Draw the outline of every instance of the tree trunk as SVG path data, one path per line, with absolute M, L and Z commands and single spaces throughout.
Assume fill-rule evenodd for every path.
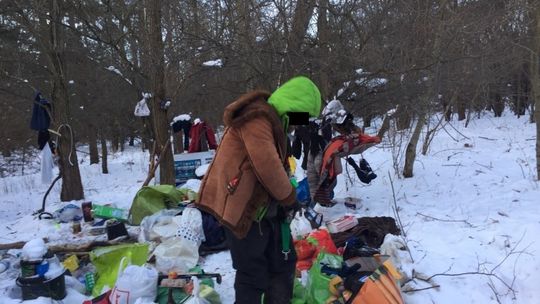
M 416 150 L 418 142 L 420 137 L 421 131 L 425 124 L 426 120 L 426 114 L 420 114 L 416 125 L 410 140 L 406 148 L 405 163 L 403 171 L 403 177 L 408 178 L 413 177 L 413 168 L 417 153 Z
M 301 54 L 301 47 L 309 25 L 309 22 L 312 17 L 315 5 L 315 0 L 297 0 L 291 28 L 287 42 L 287 47 L 285 65 L 285 77 L 284 81 L 286 81 L 297 73 L 303 61 Z
M 146 0 L 146 7 L 148 10 L 147 18 L 148 34 L 148 40 L 150 54 L 151 70 L 151 80 L 153 92 L 151 114 L 153 123 L 154 139 L 156 142 L 156 153 L 161 154 L 162 149 L 168 149 L 163 153 L 163 157 L 160 161 L 160 184 L 166 184 L 175 185 L 175 176 L 172 151 L 165 147 L 169 137 L 169 127 L 167 115 L 167 109 L 163 109 L 160 105 L 161 101 L 166 99 L 164 69 L 164 47 L 162 39 L 161 18 L 161 0 Z
M 320 90 L 322 99 L 325 100 L 329 100 L 329 90 L 330 86 L 329 81 L 329 65 L 332 63 L 328 61 L 329 53 L 329 48 L 330 32 L 327 19 L 328 5 L 329 5 L 328 0 L 319 0 L 317 27 L 319 51 L 318 50 L 319 73 L 318 86 Z
M 97 143 L 96 129 L 93 125 L 89 125 L 89 146 L 90 160 L 90 164 L 95 164 L 99 163 L 99 155 Z
M 109 174 L 108 170 L 107 153 L 108 155 L 107 147 L 107 143 L 105 138 L 103 134 L 100 135 L 100 136 L 102 160 L 102 173 L 105 174 Z
M 534 116 L 536 123 L 536 150 L 537 172 L 537 180 L 540 180 L 540 105 L 540 74 L 539 76 L 540 60 L 539 58 L 540 54 L 540 6 L 538 6 L 535 11 L 534 17 L 535 19 L 533 45 L 532 49 L 534 53 L 531 53 L 530 76 L 531 74 L 531 89 L 533 96 L 531 103 L 535 105 Z
M 63 16 L 60 12 L 60 4 L 58 0 L 50 0 L 51 23 L 48 25 L 49 35 L 49 46 L 45 46 L 47 55 L 50 65 L 52 88 L 52 97 L 55 107 L 53 116 L 59 130 L 60 136 L 58 148 L 59 162 L 59 167 L 62 178 L 61 201 L 82 200 L 84 195 L 75 146 L 74 132 L 69 124 L 70 118 L 69 96 L 66 85 L 64 58 L 65 43 L 64 45 L 64 29 L 61 25 Z

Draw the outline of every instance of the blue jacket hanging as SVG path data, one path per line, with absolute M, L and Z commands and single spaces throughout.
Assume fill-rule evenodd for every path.
M 50 105 L 48 101 L 42 97 L 40 92 L 37 92 L 34 99 L 34 103 L 32 111 L 32 116 L 30 125 L 31 129 L 38 131 L 47 130 L 50 125 L 50 117 L 47 109 L 50 109 Z

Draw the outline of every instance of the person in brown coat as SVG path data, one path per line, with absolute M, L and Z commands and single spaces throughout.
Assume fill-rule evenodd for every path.
M 272 94 L 262 91 L 256 91 L 245 94 L 225 108 L 223 117 L 226 128 L 221 142 L 216 151 L 215 157 L 202 182 L 197 203 L 197 207 L 216 217 L 225 227 L 233 264 L 236 271 L 235 285 L 236 303 L 241 304 L 265 303 L 280 304 L 290 303 L 294 283 L 296 256 L 286 218 L 290 218 L 290 211 L 297 207 L 295 188 L 291 185 L 286 158 L 287 148 L 288 112 L 306 112 L 315 117 L 319 115 L 321 102 L 319 90 L 313 82 L 305 77 L 296 77 L 287 82 Z

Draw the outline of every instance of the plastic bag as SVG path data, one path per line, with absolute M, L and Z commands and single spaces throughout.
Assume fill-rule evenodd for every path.
M 299 182 L 298 181 L 298 186 L 296 190 L 296 194 L 297 200 L 301 203 L 306 205 L 310 203 L 311 201 L 310 190 L 308 180 L 309 179 L 305 178 L 304 179 Z
M 118 269 L 119 275 L 114 288 L 109 297 L 111 304 L 134 304 L 139 299 L 145 300 L 143 302 L 153 302 L 157 295 L 157 289 L 158 275 L 157 271 L 153 268 L 142 266 L 131 265 L 127 267 L 122 271 L 122 262 Z
M 318 257 L 319 253 L 324 252 L 324 253 L 337 254 L 337 249 L 329 233 L 326 229 L 319 229 L 310 233 L 307 238 L 308 242 L 314 245 L 316 249 L 315 257 Z
M 96 270 L 96 281 L 91 294 L 95 297 L 103 293 L 102 290 L 112 288 L 117 280 L 119 267 L 123 258 L 126 258 L 128 264 L 139 265 L 143 265 L 146 261 L 148 257 L 148 244 L 135 244 L 126 244 L 104 247 L 100 247 L 93 250 L 90 254 L 90 259 Z
M 196 265 L 199 259 L 198 246 L 194 243 L 180 237 L 175 237 L 166 240 L 156 247 L 153 253 L 156 258 L 156 268 L 162 273 L 168 273 L 172 271 L 179 273 L 185 273 Z
M 305 298 L 306 290 L 304 286 L 302 285 L 298 279 L 295 279 L 294 282 L 293 296 L 291 300 L 291 304 L 305 304 L 306 302 Z
M 137 240 L 141 243 L 151 241 L 158 241 L 172 237 L 174 237 L 177 231 L 178 227 L 174 222 L 173 224 L 173 218 L 181 211 L 178 209 L 164 209 L 152 215 L 144 217 L 140 225 L 141 229 Z
M 321 272 L 322 265 L 328 265 L 329 267 L 336 268 L 341 267 L 343 261 L 342 257 L 337 255 L 325 253 L 320 253 L 312 267 L 309 271 L 309 276 L 308 283 L 306 287 L 306 302 L 313 304 L 324 304 L 328 298 L 331 294 L 329 290 L 329 284 L 331 277 L 326 275 Z
M 306 218 L 303 212 L 302 213 L 298 212 L 295 216 L 290 225 L 291 233 L 291 234 L 295 240 L 301 239 L 305 236 L 311 233 L 313 229 L 312 229 L 310 221 Z
M 183 303 L 188 304 L 213 304 L 200 296 L 200 288 L 201 286 L 199 281 L 197 277 L 193 276 L 192 279 L 194 287 L 192 297 L 185 302 Z
M 140 117 L 146 117 L 150 115 L 150 111 L 146 101 L 146 98 L 142 98 L 137 104 L 134 111 L 134 115 Z
M 68 223 L 72 221 L 80 221 L 83 217 L 82 213 L 82 209 L 78 206 L 73 204 L 69 204 L 54 212 L 54 218 L 56 218 L 59 222 L 64 223 Z

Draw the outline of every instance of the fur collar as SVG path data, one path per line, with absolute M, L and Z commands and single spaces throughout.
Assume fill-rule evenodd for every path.
M 225 108 L 223 118 L 224 124 L 228 127 L 238 127 L 250 120 L 256 117 L 265 116 L 272 122 L 279 118 L 271 106 L 266 102 L 270 95 L 267 91 L 253 91 L 243 95 L 235 101 L 230 104 Z

